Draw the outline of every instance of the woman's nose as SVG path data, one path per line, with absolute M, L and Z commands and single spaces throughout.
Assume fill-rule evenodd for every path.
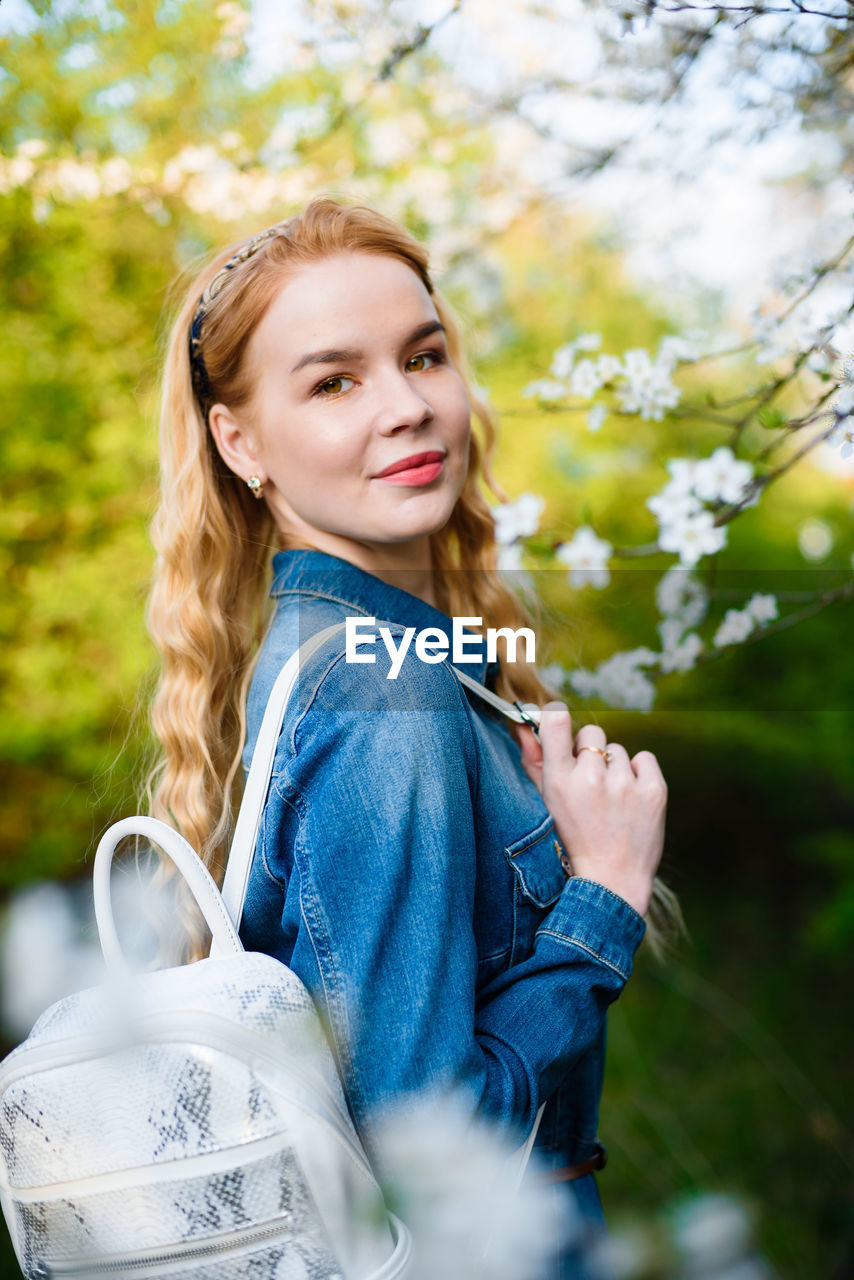
M 404 426 L 417 427 L 435 418 L 435 411 L 423 394 L 412 382 L 412 378 L 404 373 L 395 373 L 382 380 L 378 388 L 377 421 L 378 429 L 389 434 Z

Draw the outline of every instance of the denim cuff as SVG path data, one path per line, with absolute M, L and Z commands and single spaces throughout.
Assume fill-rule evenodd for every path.
M 567 881 L 560 897 L 538 931 L 583 948 L 627 980 L 631 973 L 635 953 L 646 931 L 646 921 L 629 903 L 604 885 L 581 876 L 571 876 Z

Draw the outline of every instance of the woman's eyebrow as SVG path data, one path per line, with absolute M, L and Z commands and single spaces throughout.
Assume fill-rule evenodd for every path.
M 310 364 L 324 364 L 363 359 L 363 352 L 355 349 L 331 349 L 310 353 L 300 358 L 290 372 L 295 373 Z M 445 327 L 438 319 L 429 321 L 415 329 L 404 342 L 402 346 L 409 346 L 416 342 L 424 339 L 439 331 L 445 332 Z

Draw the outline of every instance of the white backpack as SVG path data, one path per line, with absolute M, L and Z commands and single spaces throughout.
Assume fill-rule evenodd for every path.
M 206 1280 L 392 1280 L 408 1271 L 412 1244 L 406 1226 L 389 1214 L 350 1115 L 333 1058 L 308 992 L 293 971 L 265 954 L 245 952 L 237 935 L 257 834 L 287 701 L 303 662 L 344 624 L 334 624 L 303 644 L 286 664 L 273 687 L 254 753 L 221 894 L 201 860 L 175 830 L 151 818 L 133 817 L 111 825 L 97 847 L 93 875 L 96 920 L 109 978 L 103 985 L 62 999 L 42 1014 L 25 1042 L 0 1063 L 0 1200 L 19 1263 L 29 1280 L 63 1277 Z M 118 842 L 131 834 L 144 837 L 164 849 L 186 880 L 212 932 L 211 956 L 196 963 L 150 973 L 132 973 L 122 955 L 110 903 L 110 866 Z M 514 719 L 530 718 L 458 672 L 463 682 Z M 537 1126 L 521 1156 L 524 1168 Z

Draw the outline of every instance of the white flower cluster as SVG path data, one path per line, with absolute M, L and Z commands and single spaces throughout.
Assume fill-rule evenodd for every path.
M 689 570 L 673 565 L 660 579 L 656 588 L 656 602 L 662 618 L 657 629 L 663 646 L 658 666 L 661 672 L 684 671 L 694 668 L 698 656 L 704 647 L 700 635 L 690 630 L 704 619 L 708 606 L 708 597 L 705 587 Z
M 539 400 L 546 402 L 552 402 L 562 399 L 566 393 L 566 389 L 563 383 L 553 379 L 546 378 L 537 380 L 527 385 L 523 391 L 523 396 L 530 398 L 535 397 Z
M 555 551 L 555 559 L 569 566 L 568 581 L 573 588 L 589 585 L 599 588 L 606 586 L 610 579 L 607 562 L 613 551 L 612 544 L 598 537 L 590 526 L 586 525 L 578 528 L 570 542 L 559 544 Z
M 849 320 L 850 296 L 840 305 L 834 301 L 832 291 L 822 299 L 820 295 L 808 290 L 810 302 L 806 309 L 800 305 L 777 314 L 754 309 L 751 328 L 751 341 L 757 348 L 754 358 L 756 365 L 768 365 L 784 359 L 790 361 L 797 356 L 806 354 L 806 366 L 815 373 L 823 374 L 829 371 L 831 364 L 830 353 L 843 343 Z M 797 277 L 792 277 L 792 283 L 799 288 Z M 801 278 L 800 286 L 806 282 Z
M 671 380 L 672 365 L 667 361 L 651 358 L 645 349 L 636 349 L 625 352 L 623 372 L 625 383 L 619 393 L 621 407 L 625 413 L 637 413 L 641 418 L 659 420 L 663 418 L 665 409 L 675 407 L 681 396 L 681 392 Z
M 228 59 L 236 57 L 245 51 L 244 35 L 251 21 L 250 13 L 244 6 L 234 0 L 225 0 L 216 7 L 215 14 L 222 24 L 221 38 L 217 48 L 221 57 Z
M 542 683 L 552 690 L 556 699 L 560 699 L 562 688 L 568 679 L 568 673 L 558 661 L 537 668 L 537 674 Z
M 540 517 L 545 505 L 545 500 L 537 495 L 525 493 L 514 502 L 510 502 L 491 507 L 491 513 L 495 521 L 495 535 L 498 546 L 497 565 L 499 572 L 512 575 L 516 585 L 533 591 L 533 583 L 525 572 L 522 557 L 523 549 L 518 539 L 537 533 Z
M 692 569 L 703 555 L 714 553 L 726 545 L 726 527 L 715 525 L 713 514 L 702 506 L 704 502 L 742 503 L 746 506 L 755 505 L 759 496 L 744 500 L 753 475 L 752 468 L 748 462 L 737 460 L 728 446 L 720 446 L 709 458 L 697 461 L 686 459 L 672 459 L 666 464 L 672 478 L 664 489 L 646 501 L 646 505 L 659 520 L 658 544 L 662 550 L 677 553 L 683 566 Z
M 15 187 L 27 187 L 32 194 L 35 217 L 42 222 L 49 214 L 52 202 L 93 201 L 125 192 L 154 217 L 163 212 L 163 196 L 179 195 L 191 210 L 228 222 L 250 214 L 263 216 L 268 209 L 297 204 L 307 198 L 317 186 L 318 170 L 310 164 L 275 172 L 260 164 L 245 166 L 241 155 L 230 158 L 211 145 L 187 146 L 165 162 L 161 171 L 149 166 L 135 170 L 123 156 L 113 156 L 101 162 L 92 152 L 77 157 L 49 158 L 46 146 L 42 139 L 31 139 L 21 144 L 11 159 L 0 158 L 0 195 Z M 234 134 L 230 132 L 221 138 L 222 152 L 234 150 Z
M 495 522 L 495 537 L 500 546 L 512 545 L 518 538 L 532 535 L 537 532 L 540 516 L 545 506 L 545 501 L 542 497 L 526 492 L 514 502 L 503 503 L 490 509 Z
M 409 1102 L 387 1112 L 377 1124 L 377 1146 L 382 1158 L 384 1194 L 411 1231 L 415 1245 L 411 1280 L 440 1280 L 450 1274 L 460 1280 L 530 1280 L 547 1272 L 551 1251 L 553 1202 L 547 1188 L 526 1177 L 517 1189 L 518 1158 L 511 1143 L 496 1126 L 476 1117 L 455 1097 L 437 1096 Z M 564 1245 L 583 1238 L 583 1217 L 567 1200 Z
M 713 643 L 718 648 L 742 642 L 757 628 L 777 618 L 778 614 L 777 600 L 773 594 L 756 594 L 752 596 L 743 610 L 728 609 L 714 636 Z
M 659 653 L 645 646 L 614 654 L 592 671 L 582 668 L 567 672 L 557 662 L 548 668 L 549 680 L 556 688 L 567 683 L 581 697 L 597 697 L 609 705 L 632 710 L 650 711 L 657 691 L 653 680 L 639 668 L 656 668 L 659 675 L 694 669 L 705 644 L 695 629 L 706 617 L 709 601 L 707 589 L 690 571 L 675 564 L 662 576 L 656 587 L 656 604 L 662 616 L 657 628 L 662 646 Z M 755 630 L 779 616 L 775 595 L 755 593 L 742 610 L 729 609 L 714 636 L 713 644 L 718 648 L 739 643 Z
M 854 453 L 854 356 L 847 358 L 843 365 L 842 381 L 839 393 L 833 407 L 835 418 L 834 426 L 827 438 L 827 443 L 835 447 L 841 446 L 841 455 L 845 460 Z
M 650 711 L 655 697 L 655 685 L 637 668 L 658 664 L 659 655 L 647 647 L 638 647 L 633 650 L 617 653 L 601 663 L 593 672 L 580 668 L 569 673 L 569 682 L 574 690 L 583 697 L 596 696 L 612 706 L 632 710 Z
M 672 372 L 679 361 L 693 358 L 695 353 L 685 338 L 674 335 L 663 337 L 654 359 L 644 348 L 627 351 L 622 358 L 603 352 L 594 359 L 593 354 L 578 354 L 595 352 L 601 345 L 601 335 L 596 332 L 582 335 L 555 351 L 550 370 L 551 377 L 534 381 L 524 389 L 523 395 L 549 403 L 571 395 L 591 401 L 601 389 L 615 386 L 620 409 L 626 414 L 636 414 L 645 419 L 661 420 L 665 411 L 679 403 L 681 391 L 672 381 Z M 607 412 L 605 404 L 598 403 L 591 408 L 587 419 L 588 429 L 595 432 L 601 428 Z

